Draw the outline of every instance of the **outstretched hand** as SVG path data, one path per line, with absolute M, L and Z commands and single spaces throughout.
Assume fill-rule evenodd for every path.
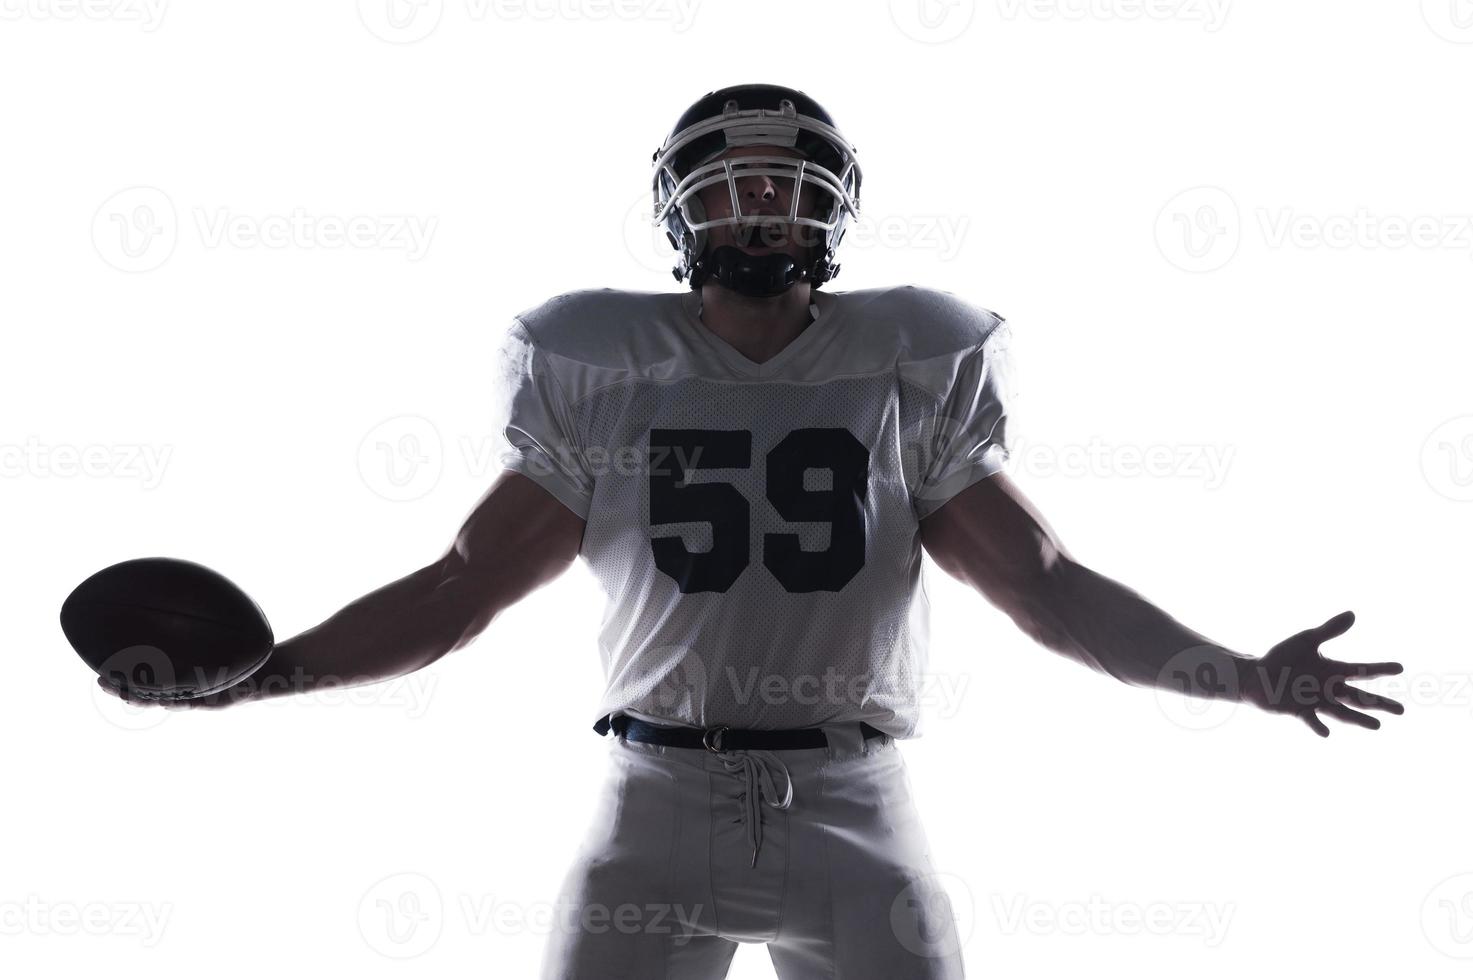
M 1245 672 L 1242 691 L 1244 699 L 1268 711 L 1296 715 L 1320 736 L 1327 737 L 1331 732 L 1318 713 L 1372 730 L 1380 728 L 1381 721 L 1355 708 L 1382 710 L 1398 715 L 1404 713 L 1404 706 L 1395 700 L 1350 686 L 1345 681 L 1402 673 L 1401 663 L 1389 662 L 1354 664 L 1331 659 L 1320 654 L 1320 644 L 1347 631 L 1354 621 L 1354 612 L 1347 611 L 1333 617 L 1320 626 L 1294 634 L 1271 648 L 1265 656 L 1252 662 Z

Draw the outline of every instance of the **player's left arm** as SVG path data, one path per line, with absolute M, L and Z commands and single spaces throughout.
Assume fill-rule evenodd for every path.
M 1350 664 L 1321 656 L 1319 644 L 1346 631 L 1354 621 L 1353 612 L 1342 612 L 1321 625 L 1289 636 L 1258 659 L 1223 647 L 1180 624 L 1134 591 L 1088 568 L 1071 556 L 1037 509 L 1001 471 L 968 486 L 920 522 L 921 544 L 944 571 L 978 590 L 1040 644 L 1130 684 L 1162 687 L 1202 696 L 1238 700 L 1270 711 L 1296 715 L 1321 737 L 1330 732 L 1317 713 L 1374 730 L 1380 721 L 1356 708 L 1375 709 L 1401 714 L 1404 708 L 1395 700 L 1347 685 L 1346 680 L 1401 673 L 1399 662 Z

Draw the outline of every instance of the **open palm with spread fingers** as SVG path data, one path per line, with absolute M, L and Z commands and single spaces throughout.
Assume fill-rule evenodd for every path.
M 1378 729 L 1381 721 L 1356 708 L 1380 710 L 1400 715 L 1405 710 L 1399 701 L 1350 686 L 1346 681 L 1398 674 L 1403 670 L 1401 663 L 1391 662 L 1355 664 L 1327 658 L 1320 653 L 1319 645 L 1346 632 L 1354 621 L 1354 612 L 1346 611 L 1333 617 L 1320 626 L 1297 633 L 1274 646 L 1247 671 L 1242 693 L 1245 699 L 1266 710 L 1296 715 L 1320 736 L 1329 736 L 1329 729 L 1318 713 L 1369 729 Z

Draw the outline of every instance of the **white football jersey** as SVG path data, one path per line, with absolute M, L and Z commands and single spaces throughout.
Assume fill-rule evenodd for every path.
M 862 720 L 900 739 L 918 734 L 929 622 L 917 522 L 965 487 L 1000 470 L 1007 456 L 1008 407 L 1013 394 L 1007 359 L 1008 327 L 999 317 L 943 291 L 905 286 L 840 292 L 813 291 L 817 317 L 774 358 L 751 361 L 699 321 L 699 294 L 589 290 L 563 294 L 515 317 L 502 344 L 498 388 L 504 466 L 537 482 L 587 522 L 581 552 L 607 597 L 598 643 L 607 685 L 596 719 L 619 713 L 702 727 L 784 729 Z

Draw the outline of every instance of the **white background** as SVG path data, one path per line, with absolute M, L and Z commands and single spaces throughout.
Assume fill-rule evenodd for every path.
M 1473 953 L 1466 580 L 1473 503 L 1468 86 L 1473 72 L 1473 12 L 1466 1 L 1287 3 L 1166 0 L 940 0 L 846 3 L 404 0 L 327 4 L 0 0 L 0 122 L 6 143 L 0 217 L 3 591 L 12 679 L 2 722 L 8 775 L 0 822 L 0 963 L 12 975 L 534 977 L 545 937 L 537 925 L 584 830 L 606 750 L 589 728 L 601 681 L 594 638 L 602 599 L 584 565 L 502 616 L 475 644 L 397 685 L 210 713 L 135 714 L 99 699 L 55 622 L 61 600 L 87 573 L 128 557 L 171 554 L 215 566 L 254 594 L 284 638 L 438 556 L 490 480 L 489 360 L 511 314 L 575 287 L 675 289 L 667 253 L 640 224 L 650 154 L 687 103 L 725 83 L 775 80 L 823 101 L 861 151 L 866 216 L 846 242 L 837 290 L 907 282 L 949 289 L 1012 320 L 1021 395 L 1014 476 L 1077 556 L 1218 642 L 1251 654 L 1349 607 L 1360 621 L 1326 653 L 1352 660 L 1402 659 L 1407 673 L 1375 686 L 1409 705 L 1376 733 L 1338 725 L 1324 741 L 1295 721 L 1131 690 L 1034 645 L 982 599 L 929 567 L 936 688 L 925 737 L 903 745 L 936 860 L 961 918 L 971 976 L 1326 976 L 1465 976 Z M 730 976 L 771 976 L 764 949 L 746 947 Z M 1131 916 L 1161 917 L 1164 935 L 1131 925 Z

